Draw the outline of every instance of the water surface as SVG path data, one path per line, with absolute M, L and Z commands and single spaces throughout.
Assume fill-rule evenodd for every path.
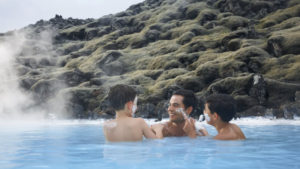
M 212 137 L 199 137 L 196 139 L 190 139 L 187 137 L 176 137 L 166 138 L 162 140 L 144 140 L 140 142 L 120 143 L 114 143 L 106 142 L 102 130 L 103 121 L 80 121 L 25 123 L 24 122 L 0 123 L 0 168 L 6 169 L 19 168 L 25 169 L 40 168 L 70 169 L 79 168 L 190 168 L 270 168 L 300 168 L 300 121 L 273 121 L 265 120 L 263 121 L 257 120 L 245 120 L 235 121 L 241 128 L 248 139 L 243 141 L 217 141 L 210 138 Z M 200 123 L 205 125 L 212 136 L 217 133 L 214 128 L 203 123 Z M 153 123 L 153 121 L 148 121 L 148 123 Z

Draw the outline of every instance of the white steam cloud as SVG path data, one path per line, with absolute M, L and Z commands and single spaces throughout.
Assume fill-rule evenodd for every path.
M 20 78 L 18 75 L 16 70 L 18 65 L 16 62 L 17 57 L 23 52 L 24 46 L 29 41 L 25 38 L 27 34 L 21 33 L 15 33 L 14 35 L 6 37 L 0 37 L 0 101 L 0 121 L 9 119 L 10 120 L 39 120 L 56 113 L 60 107 L 61 109 L 65 102 L 61 97 L 59 101 L 52 102 L 51 101 L 52 105 L 48 104 L 37 105 L 35 101 L 31 92 L 25 90 L 20 87 Z M 47 44 L 47 45 L 51 44 L 50 40 L 49 35 L 45 34 L 41 36 L 43 38 L 40 45 Z M 55 107 L 52 104 L 56 104 Z M 50 109 L 53 112 L 49 112 Z
M 17 35 L 12 39 L 2 38 L 0 42 L 0 80 L 1 78 L 0 87 L 0 116 L 3 117 L 13 116 L 16 117 L 20 113 L 21 113 L 23 109 L 27 107 L 31 104 L 30 97 L 21 91 L 19 87 L 19 80 L 14 68 L 15 57 L 20 51 L 24 39 L 21 35 Z

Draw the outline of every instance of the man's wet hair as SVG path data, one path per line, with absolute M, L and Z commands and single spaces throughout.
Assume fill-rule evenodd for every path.
M 194 110 L 190 113 L 192 114 L 195 110 L 196 109 L 198 100 L 193 91 L 189 90 L 180 89 L 173 93 L 173 95 L 178 95 L 183 96 L 183 101 L 182 101 L 185 107 L 185 109 L 189 108 L 191 105 L 193 109 Z
M 232 96 L 225 94 L 213 94 L 206 98 L 206 103 L 211 113 L 212 114 L 216 113 L 220 116 L 222 121 L 224 122 L 228 122 L 233 119 L 233 118 L 236 114 L 237 110 L 237 107 L 236 102 Z
M 126 85 L 120 84 L 117 85 L 112 87 L 111 87 L 108 94 L 108 101 L 110 102 L 110 106 L 116 111 L 121 110 L 123 110 L 126 103 L 134 100 L 137 94 L 135 90 L 131 87 Z

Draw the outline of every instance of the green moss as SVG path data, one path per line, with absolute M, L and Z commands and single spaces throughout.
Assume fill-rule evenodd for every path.
M 270 14 L 264 18 L 260 20 L 260 23 L 262 23 L 258 25 L 257 28 L 265 28 L 273 26 L 277 24 L 279 24 L 293 17 L 297 17 L 299 15 L 300 11 L 300 4 L 298 4 L 298 5 L 287 8 L 283 10 L 279 10 L 271 14 Z
M 260 73 L 264 74 L 265 77 L 276 80 L 292 81 L 297 82 L 299 83 L 300 81 L 299 73 L 298 73 L 300 66 L 300 55 L 286 55 L 279 58 L 273 58 L 265 61 L 261 69 L 260 68 Z

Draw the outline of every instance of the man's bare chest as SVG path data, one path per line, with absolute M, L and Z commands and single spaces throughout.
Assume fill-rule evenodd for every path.
M 163 133 L 164 137 L 174 137 L 187 136 L 187 133 L 184 132 L 183 129 L 179 130 L 181 129 L 170 127 L 165 128 L 163 129 Z

